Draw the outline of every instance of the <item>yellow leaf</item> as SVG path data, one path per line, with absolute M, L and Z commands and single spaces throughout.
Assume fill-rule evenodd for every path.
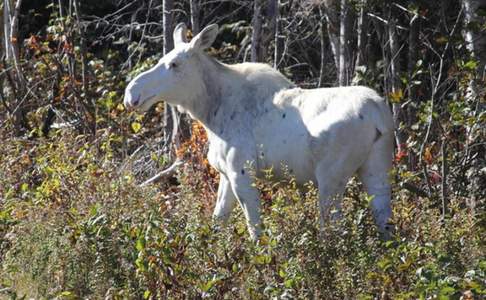
M 142 126 L 139 122 L 133 122 L 132 124 L 131 122 L 131 127 L 134 133 L 138 133 L 140 130 Z
M 402 89 L 399 89 L 395 91 L 392 91 L 389 95 L 390 98 L 392 103 L 400 103 L 402 98 L 403 98 L 403 93 Z

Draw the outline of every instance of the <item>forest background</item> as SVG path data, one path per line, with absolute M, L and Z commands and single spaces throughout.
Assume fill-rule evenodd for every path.
M 0 5 L 1 40 L 0 55 L 0 298 L 114 299 L 128 298 L 313 299 L 480 299 L 486 295 L 485 225 L 486 179 L 485 151 L 486 37 L 486 0 L 404 1 L 364 0 L 225 0 L 221 1 L 203 0 L 4 0 Z M 178 22 L 185 22 L 191 29 L 189 38 L 210 23 L 220 24 L 220 33 L 209 54 L 228 64 L 249 61 L 267 62 L 303 88 L 355 85 L 367 85 L 379 91 L 389 101 L 396 125 L 396 152 L 392 176 L 395 237 L 386 243 L 378 238 L 368 206 L 369 199 L 354 178 L 346 190 L 343 220 L 324 239 L 318 231 L 315 187 L 302 190 L 290 177 L 275 184 L 263 179 L 256 182 L 262 191 L 265 229 L 260 243 L 249 242 L 241 212 L 237 210 L 226 228 L 210 220 L 218 178 L 206 161 L 207 142 L 203 127 L 161 102 L 144 115 L 126 111 L 122 104 L 124 88 L 130 79 L 147 69 L 173 47 L 172 30 Z

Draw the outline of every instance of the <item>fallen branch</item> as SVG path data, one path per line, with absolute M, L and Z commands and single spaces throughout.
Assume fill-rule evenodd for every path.
M 171 176 L 176 171 L 178 167 L 184 163 L 182 160 L 176 160 L 171 166 L 156 174 L 156 175 L 140 184 L 140 187 L 142 187 L 150 184 L 167 177 Z

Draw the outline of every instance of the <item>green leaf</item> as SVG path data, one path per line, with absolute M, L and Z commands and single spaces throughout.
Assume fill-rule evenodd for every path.
M 464 64 L 464 66 L 465 68 L 470 70 L 474 70 L 476 69 L 478 64 L 477 61 L 471 60 Z
M 450 286 L 446 286 L 442 288 L 441 287 L 439 299 L 448 299 L 450 298 L 446 296 L 451 296 L 455 291 L 456 293 L 456 289 Z
M 142 236 L 141 238 L 137 239 L 136 244 L 136 249 L 139 251 L 143 251 L 141 250 L 145 249 L 145 240 Z
M 211 280 L 207 282 L 203 285 L 202 284 L 201 288 L 204 292 L 208 292 L 214 285 L 221 281 L 224 277 L 222 276 L 217 276 L 215 275 Z
M 151 292 L 148 290 L 147 289 L 144 293 L 143 297 L 144 299 L 148 299 L 151 295 Z
M 293 279 L 289 279 L 285 281 L 284 282 L 285 287 L 290 288 L 294 285 L 294 281 Z
M 29 185 L 26 183 L 22 183 L 20 188 L 22 192 L 25 192 L 29 189 Z
M 262 265 L 267 264 L 271 262 L 271 257 L 268 255 L 256 255 L 253 260 L 255 264 Z
M 392 263 L 390 259 L 386 258 L 384 258 L 377 263 L 378 267 L 384 271 L 388 270 L 391 266 L 392 268 Z

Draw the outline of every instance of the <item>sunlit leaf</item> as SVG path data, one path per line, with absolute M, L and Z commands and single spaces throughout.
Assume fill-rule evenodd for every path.
M 401 89 L 397 89 L 399 90 L 393 91 L 389 94 L 390 100 L 393 103 L 400 103 L 403 97 L 403 90 Z
M 476 69 L 478 64 L 477 61 L 471 60 L 467 62 L 464 65 L 465 68 L 470 70 L 474 70 Z
M 131 125 L 131 127 L 134 133 L 138 133 L 140 130 L 142 126 L 139 122 L 132 122 Z

